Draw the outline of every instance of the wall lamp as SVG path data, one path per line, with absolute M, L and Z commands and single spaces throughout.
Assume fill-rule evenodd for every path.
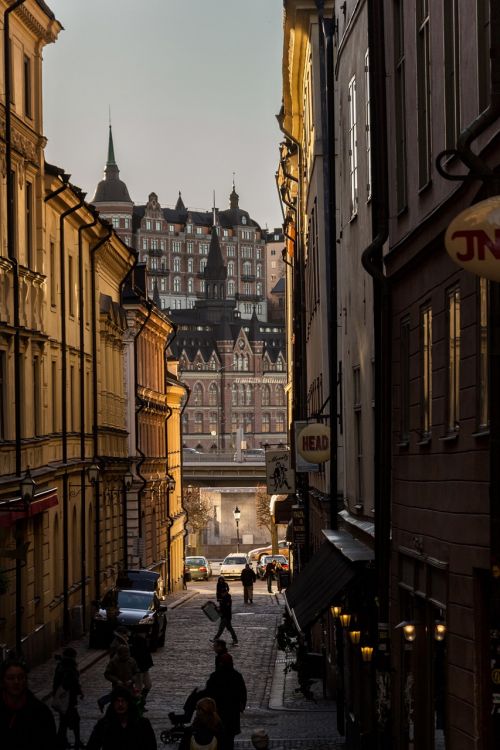
M 363 661 L 366 662 L 371 662 L 372 660 L 374 649 L 372 646 L 361 646 L 361 656 Z
M 342 606 L 340 605 L 332 605 L 330 609 L 331 613 L 334 618 L 339 618 L 340 615 L 342 611 Z
M 348 633 L 352 644 L 356 645 L 360 643 L 361 634 L 361 630 L 350 630 Z
M 414 642 L 416 638 L 416 623 L 412 621 L 403 621 L 396 626 L 395 625 L 395 629 L 402 629 L 404 637 L 407 642 Z
M 28 507 L 32 501 L 34 497 L 35 493 L 36 484 L 31 475 L 30 468 L 28 466 L 25 474 L 20 483 L 21 493 L 22 500 L 26 507 Z
M 100 475 L 100 467 L 95 463 L 88 467 L 87 471 L 87 475 L 90 482 L 93 487 L 97 482 Z
M 443 641 L 445 637 L 447 629 L 446 624 L 442 621 L 436 621 L 434 627 L 434 637 L 436 641 Z
M 341 623 L 344 628 L 346 628 L 349 626 L 351 619 L 351 614 L 347 613 L 341 613 L 339 617 Z

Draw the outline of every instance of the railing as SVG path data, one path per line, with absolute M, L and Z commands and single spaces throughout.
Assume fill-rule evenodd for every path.
M 197 464 L 202 463 L 206 464 L 213 463 L 249 463 L 262 464 L 266 461 L 264 456 L 242 457 L 238 462 L 235 451 L 227 452 L 187 453 L 183 451 L 182 458 L 182 464 Z

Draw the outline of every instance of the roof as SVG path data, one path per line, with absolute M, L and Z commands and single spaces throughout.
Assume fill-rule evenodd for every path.
M 115 159 L 114 148 L 111 125 L 109 125 L 108 148 L 108 152 L 106 166 L 104 172 L 104 179 L 99 182 L 91 202 L 94 203 L 113 203 L 117 202 L 132 203 L 126 184 L 119 178 L 119 169 Z

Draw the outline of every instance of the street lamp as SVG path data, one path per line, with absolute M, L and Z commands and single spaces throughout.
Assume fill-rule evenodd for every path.
M 236 524 L 236 535 L 237 539 L 236 546 L 236 551 L 239 552 L 239 544 L 240 540 L 239 535 L 239 521 L 241 516 L 241 512 L 237 506 L 236 506 L 233 512 L 234 517 Z
M 25 474 L 21 481 L 21 494 L 22 500 L 25 506 L 28 507 L 33 499 L 35 492 L 36 484 L 31 475 L 30 468 L 28 466 Z

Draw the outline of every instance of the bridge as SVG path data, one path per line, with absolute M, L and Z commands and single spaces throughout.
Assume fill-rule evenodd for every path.
M 266 483 L 266 474 L 265 459 L 258 458 L 236 461 L 234 451 L 230 453 L 221 452 L 215 453 L 184 453 L 182 460 L 184 486 L 191 484 L 207 487 L 250 487 Z

